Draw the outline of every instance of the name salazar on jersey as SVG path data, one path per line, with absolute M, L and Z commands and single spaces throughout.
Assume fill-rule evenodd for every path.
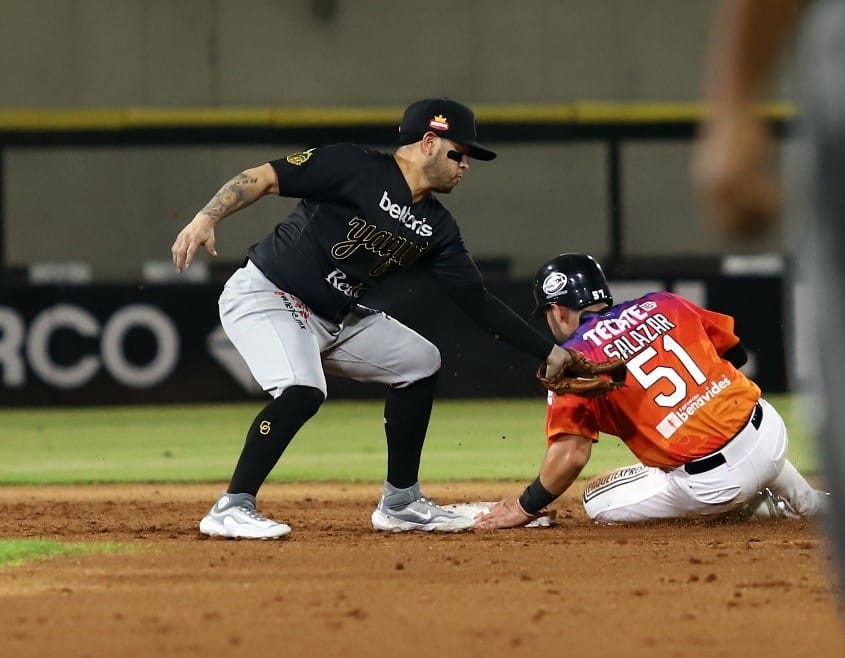
M 433 232 L 432 226 L 426 222 L 426 218 L 418 219 L 410 212 L 410 206 L 401 206 L 391 201 L 386 190 L 385 190 L 379 204 L 379 208 L 384 211 L 392 218 L 397 220 L 400 224 L 413 231 L 418 235 L 422 237 L 430 237 Z
M 600 346 L 604 344 L 602 351 L 609 358 L 621 358 L 626 360 L 654 341 L 662 334 L 666 333 L 676 326 L 660 312 L 650 316 L 649 311 L 656 307 L 652 302 L 647 302 L 640 305 L 633 305 L 624 309 L 616 319 L 601 320 L 591 329 L 585 332 L 583 337 L 595 345 Z

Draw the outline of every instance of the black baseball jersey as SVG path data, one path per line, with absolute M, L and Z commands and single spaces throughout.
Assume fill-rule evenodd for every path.
M 336 144 L 296 153 L 270 163 L 277 175 L 280 195 L 302 199 L 293 212 L 266 237 L 249 249 L 249 259 L 280 289 L 298 296 L 316 314 L 339 323 L 367 290 L 379 284 L 388 274 L 417 263 L 426 268 L 469 316 L 487 332 L 543 359 L 552 348 L 553 342 L 536 331 L 484 288 L 480 273 L 466 249 L 454 218 L 432 194 L 413 203 L 410 190 L 394 156 L 351 144 Z
M 303 199 L 286 221 L 279 224 L 271 234 L 250 249 L 249 257 L 276 286 L 299 297 L 317 314 L 339 322 L 362 295 L 392 272 L 421 260 L 447 289 L 481 281 L 480 275 L 465 247 L 455 220 L 434 196 L 428 195 L 415 204 L 411 199 L 411 192 L 393 156 L 351 144 L 337 144 L 297 153 L 270 163 L 276 171 L 281 195 Z

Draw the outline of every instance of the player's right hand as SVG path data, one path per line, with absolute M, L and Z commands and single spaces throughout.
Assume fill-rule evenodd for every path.
M 565 369 L 572 361 L 572 357 L 568 351 L 555 344 L 544 362 L 545 369 L 544 372 L 546 377 L 554 378 L 563 373 Z
M 474 528 L 485 530 L 502 529 L 513 528 L 522 526 L 528 523 L 538 515 L 528 515 L 522 509 L 516 497 L 504 499 L 494 504 L 487 513 L 480 515 L 477 519 Z
M 177 236 L 171 248 L 172 259 L 175 266 L 180 273 L 191 266 L 199 247 L 204 246 L 209 255 L 216 257 L 214 226 L 215 222 L 209 217 L 203 213 L 198 213 L 191 222 L 184 227 Z

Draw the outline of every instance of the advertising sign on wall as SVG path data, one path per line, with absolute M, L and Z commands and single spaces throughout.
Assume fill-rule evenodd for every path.
M 264 396 L 222 330 L 217 312 L 218 285 L 159 286 L 37 286 L 0 289 L 0 406 L 59 405 L 96 405 L 245 400 Z M 439 397 L 543 396 L 534 376 L 534 359 L 485 334 L 467 319 L 430 281 L 405 276 L 396 284 L 402 291 L 377 291 L 366 300 L 402 320 L 434 342 L 441 350 L 443 364 L 438 383 Z M 715 279 L 699 285 L 707 297 L 699 302 L 736 317 L 737 329 L 752 358 L 748 370 L 766 392 L 786 390 L 781 292 L 780 279 Z M 492 292 L 527 318 L 531 310 L 530 285 L 526 282 L 505 282 L 489 286 Z M 345 380 L 329 379 L 329 397 L 382 397 L 378 387 Z M 617 292 L 635 291 L 643 282 L 611 282 Z M 547 331 L 538 320 L 537 329 Z

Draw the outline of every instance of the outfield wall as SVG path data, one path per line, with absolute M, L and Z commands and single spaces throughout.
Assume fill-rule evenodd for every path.
M 409 0 L 255 0 L 250 3 L 214 0 L 64 0 L 0 0 L 0 60 L 7 63 L 0 71 L 0 107 L 207 106 L 381 104 L 419 96 L 448 94 L 482 102 L 568 102 L 582 97 L 615 100 L 670 100 L 698 98 L 701 90 L 701 60 L 715 0 L 564 0 L 521 2 L 506 0 L 433 0 L 423 3 Z
M 0 282 L 26 277 L 30 266 L 71 261 L 86 264 L 92 283 L 127 284 L 147 280 L 143 269 L 167 259 L 174 236 L 223 182 L 242 169 L 308 146 L 348 140 L 386 150 L 393 149 L 400 107 L 212 109 L 179 110 L 163 108 L 59 111 L 0 111 Z M 456 192 L 442 198 L 457 220 L 470 253 L 478 259 L 507 259 L 511 276 L 527 277 L 554 252 L 587 251 L 606 264 L 642 259 L 709 259 L 726 253 L 757 254 L 786 251 L 805 222 L 803 213 L 791 213 L 792 232 L 774 230 L 755 240 L 729 242 L 699 217 L 690 182 L 689 163 L 691 140 L 705 109 L 699 104 L 620 104 L 583 102 L 566 105 L 502 105 L 477 107 L 485 141 L 501 155 L 494 163 L 475 162 Z M 273 197 L 252 205 L 217 227 L 217 246 L 224 266 L 242 259 L 247 249 L 287 215 L 297 200 Z M 787 104 L 765 106 L 775 133 L 785 138 L 796 114 Z M 203 266 L 218 267 L 201 253 L 197 259 Z M 791 145 L 795 140 L 781 139 L 778 144 Z

